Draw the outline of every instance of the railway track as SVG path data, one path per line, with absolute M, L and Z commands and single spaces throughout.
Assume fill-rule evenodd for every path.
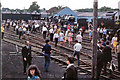
M 83 39 L 82 46 L 82 50 L 81 50 L 83 53 L 82 54 L 90 58 L 91 60 L 92 56 L 92 45 L 90 39 L 86 37 L 83 37 L 84 40 Z M 73 40 L 72 45 L 72 47 L 69 47 L 68 43 L 66 43 L 63 45 L 58 45 L 61 47 L 65 48 L 69 50 L 74 51 L 73 49 L 72 49 L 75 43 Z M 35 34 L 31 34 L 31 36 L 37 37 L 37 40 L 41 40 L 41 38 L 44 39 L 41 37 L 39 37 L 43 35 L 39 33 Z M 112 55 L 112 56 L 115 61 L 113 62 L 117 61 L 117 55 L 113 54 Z M 84 41 L 85 40 L 90 40 L 88 42 Z M 87 52 L 84 52 L 85 51 L 87 50 Z M 87 45 L 86 46 L 86 44 L 87 44 Z M 65 47 L 65 45 L 66 45 L 66 46 Z M 86 53 L 87 53 L 87 54 L 86 55 Z
M 88 71 L 88 72 L 91 72 L 90 68 L 91 69 L 91 65 L 89 65 L 86 63 L 84 61 L 80 60 L 81 62 L 84 63 L 84 65 L 81 64 L 82 66 L 84 66 L 83 68 L 81 68 L 82 70 Z M 62 57 L 65 57 L 66 56 L 66 57 L 69 56 L 70 54 L 65 54 L 63 55 L 63 51 L 61 55 L 62 55 Z M 35 44 L 34 47 L 37 47 L 38 45 L 37 45 L 38 43 Z M 65 59 L 60 59 L 60 60 L 64 60 L 65 61 Z M 19 39 L 16 37 L 15 41 L 17 39 Z M 58 51 L 58 50 L 54 49 L 53 50 Z M 36 42 L 35 40 L 34 42 Z M 14 37 L 15 38 L 15 36 Z M 13 37 L 12 38 L 13 38 Z M 37 37 L 38 38 L 38 37 Z M 12 39 L 13 40 L 13 39 Z M 39 40 L 40 41 L 40 40 Z M 40 45 L 40 44 L 39 44 Z M 33 45 L 32 45 L 33 46 Z M 36 45 L 37 45 L 37 46 Z M 39 48 L 40 48 L 40 47 Z M 60 54 L 60 53 L 59 53 Z M 87 70 L 86 70 L 87 69 Z M 89 69 L 89 70 L 88 70 Z
M 81 49 L 82 53 L 80 54 L 84 54 L 83 55 L 88 57 L 89 58 L 93 57 L 92 56 L 92 45 L 91 42 L 85 42 L 87 43 L 83 42 L 81 43 L 83 43 L 82 46 L 82 51 Z M 34 38 L 36 40 L 44 41 L 42 37 L 39 36 L 43 36 L 41 35 L 43 34 L 37 33 L 37 35 L 35 34 L 31 34 L 32 38 Z M 72 48 L 74 47 L 70 47 L 69 48 L 68 43 L 65 43 L 66 46 L 62 45 L 58 45 L 62 47 L 67 49 L 68 50 L 74 51 Z M 113 58 L 115 59 L 117 59 L 117 56 L 114 54 L 112 54 Z M 90 44 L 91 46 L 87 45 L 83 45 L 86 44 Z M 75 44 L 73 41 L 72 46 Z M 16 33 L 13 31 L 12 31 L 12 32 Z M 83 41 L 84 41 L 84 40 L 83 39 Z M 52 42 L 52 44 L 53 44 L 53 43 Z M 65 47 L 63 47 L 63 46 L 64 46 Z M 89 46 L 89 47 L 88 48 L 88 46 Z M 86 51 L 88 52 L 85 52 Z M 87 53 L 87 54 L 86 55 L 86 53 Z M 116 61 L 117 61 L 118 60 L 116 60 Z
M 66 59 L 69 55 L 61 53 L 62 54 L 58 53 L 60 54 L 56 53 L 55 52 L 55 57 L 53 56 L 51 56 L 51 60 L 52 59 L 60 63 L 62 63 L 62 64 L 67 66 Z M 4 41 L 11 43 L 15 45 L 18 45 L 20 47 L 24 46 L 24 44 L 25 46 L 24 41 L 16 40 L 17 39 L 12 39 L 5 37 Z M 37 46 L 32 43 L 31 44 L 32 48 L 32 52 L 36 53 L 38 57 L 39 56 L 42 55 L 43 57 L 43 54 L 41 50 L 42 48 L 42 46 Z M 90 74 L 91 72 L 84 69 L 78 67 L 78 71 L 82 71 L 80 70 L 84 71 L 85 74 L 87 71 L 87 74 Z M 81 65 L 84 65 L 84 67 L 88 67 L 83 63 L 81 61 Z M 57 54 L 57 55 L 56 56 L 56 54 Z M 59 57 L 56 57 L 57 56 Z
M 43 46 L 44 44 L 42 44 L 42 43 L 45 43 L 45 41 L 43 39 L 33 36 L 30 39 L 30 41 L 36 43 L 37 46 L 38 44 Z M 69 55 L 71 55 L 71 57 L 73 52 L 75 51 L 73 49 L 68 48 L 64 46 L 58 45 L 59 46 L 59 49 L 63 51 L 63 50 L 68 52 L 66 52 L 68 54 L 69 53 Z M 82 52 L 80 53 L 83 54 L 81 55 L 81 58 L 87 57 L 87 58 L 85 58 L 85 61 L 84 61 L 85 62 L 86 60 L 91 59 L 91 56 L 88 55 Z M 50 44 L 52 44 L 53 46 L 52 47 L 54 47 L 53 49 L 57 51 L 58 52 L 58 50 L 55 49 L 55 47 L 54 47 L 54 43 L 51 42 Z M 12 36 L 16 37 L 17 40 L 17 36 L 15 34 L 11 34 Z M 86 62 L 87 64 L 91 65 L 91 62 L 89 63 Z M 41 41 L 40 43 L 39 41 Z M 41 43 L 41 42 L 43 42 Z M 82 55 L 84 55 L 82 56 Z M 32 40 L 31 39 L 32 39 Z

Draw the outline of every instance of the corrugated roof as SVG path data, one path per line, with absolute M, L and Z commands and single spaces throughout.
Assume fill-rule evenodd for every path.
M 60 9 L 55 12 L 56 14 L 63 10 L 64 9 L 68 7 L 64 7 Z

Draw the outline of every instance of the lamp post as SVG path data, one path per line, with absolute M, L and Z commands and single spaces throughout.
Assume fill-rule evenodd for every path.
M 92 80 L 97 80 L 97 27 L 98 23 L 97 25 L 98 13 L 98 0 L 94 0 L 93 9 L 93 49 L 92 62 Z

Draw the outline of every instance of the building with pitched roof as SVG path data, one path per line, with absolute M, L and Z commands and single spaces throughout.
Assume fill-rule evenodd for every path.
M 64 7 L 55 12 L 54 16 L 60 16 L 67 15 L 71 15 L 75 17 L 78 15 L 72 10 L 68 7 Z

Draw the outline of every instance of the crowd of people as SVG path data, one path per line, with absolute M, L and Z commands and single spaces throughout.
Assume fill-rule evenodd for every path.
M 27 64 L 30 65 L 31 65 L 31 60 L 32 62 L 31 55 L 31 47 L 29 44 L 29 38 L 31 33 L 34 34 L 35 34 L 39 33 L 43 35 L 43 39 L 45 39 L 46 43 L 43 48 L 42 51 L 44 52 L 45 60 L 45 71 L 48 72 L 48 68 L 50 64 L 50 61 L 51 47 L 49 43 L 49 40 L 51 41 L 51 42 L 55 42 L 55 46 L 56 48 L 59 42 L 60 45 L 64 45 L 67 41 L 69 45 L 68 47 L 70 47 L 74 48 L 74 51 L 72 59 L 76 55 L 77 55 L 78 63 L 78 67 L 80 64 L 79 60 L 80 58 L 80 52 L 82 48 L 82 47 L 81 43 L 83 42 L 82 38 L 85 31 L 85 27 L 83 27 L 79 28 L 79 26 L 75 24 L 73 25 L 68 24 L 54 23 L 51 19 L 49 22 L 40 20 L 30 20 L 26 21 L 22 20 L 6 20 L 8 21 L 4 21 L 3 20 L 1 29 L 2 35 L 2 40 L 4 36 L 4 28 L 9 31 L 12 26 L 14 32 L 15 30 L 17 36 L 18 35 L 19 35 L 19 39 L 27 39 L 26 44 L 26 46 L 22 48 L 23 61 L 24 67 L 24 72 L 26 75 L 26 68 Z M 108 32 L 103 23 L 102 24 L 102 25 L 97 27 L 98 36 L 98 40 L 97 47 L 98 45 L 97 56 L 99 66 L 97 66 L 98 74 L 98 76 L 99 78 L 102 68 L 104 68 L 105 75 L 106 73 L 106 67 L 108 63 L 111 63 L 112 59 L 112 52 L 114 53 L 118 53 L 118 70 L 120 70 L 120 62 L 119 64 L 120 58 L 120 42 L 118 42 L 117 34 L 115 34 L 115 36 L 111 39 L 110 35 L 111 36 Z M 30 68 L 28 70 L 28 78 L 38 78 L 42 77 L 40 75 L 40 72 L 36 66 L 30 66 Z M 91 23 L 88 23 L 88 30 L 87 30 L 89 33 L 89 40 L 90 38 L 92 42 L 92 35 L 93 27 Z M 73 66 L 73 63 L 74 61 L 70 59 L 67 60 L 69 60 L 68 67 Z M 66 73 L 64 77 L 70 77 L 71 73 L 69 76 L 67 72 Z M 77 73 L 76 69 L 75 68 L 73 71 L 76 75 Z M 73 44 L 75 45 L 74 46 L 70 46 L 74 43 L 72 42 L 77 42 Z M 48 41 L 48 37 L 49 39 Z M 30 80 L 32 79 L 28 79 Z
M 43 34 L 43 38 L 45 39 L 49 37 L 50 41 L 55 41 L 55 45 L 56 47 L 59 42 L 62 46 L 62 44 L 68 42 L 70 47 L 71 46 L 72 42 L 76 39 L 80 41 L 82 41 L 82 34 L 83 36 L 84 29 L 80 28 L 80 30 L 76 24 L 74 25 L 66 24 L 68 25 L 64 24 L 63 27 L 60 23 L 46 22 L 48 21 L 34 20 L 30 20 L 26 21 L 22 20 L 6 20 L 8 21 L 3 21 L 2 28 L 6 28 L 8 31 L 11 26 L 14 29 L 12 30 L 16 32 L 16 35 L 19 35 L 19 39 L 29 39 L 29 35 L 32 33 L 39 33 Z M 75 32 L 77 28 L 78 32 L 79 33 Z M 80 36 L 77 36 L 78 35 Z

